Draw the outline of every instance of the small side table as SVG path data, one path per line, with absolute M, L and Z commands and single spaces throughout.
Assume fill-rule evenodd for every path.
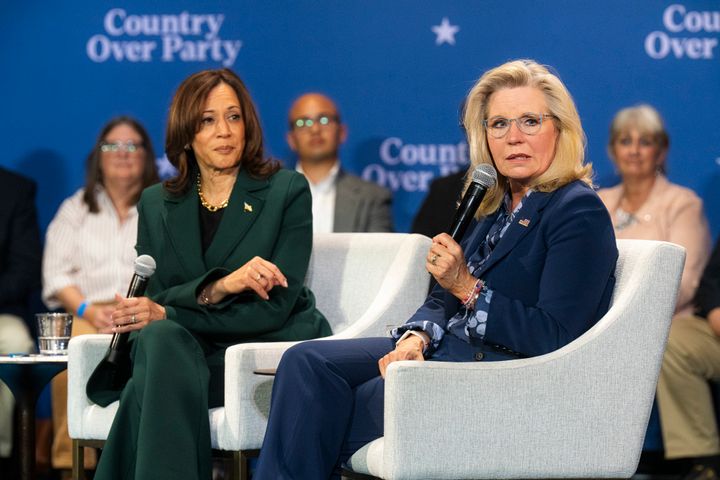
M 20 412 L 19 425 L 19 436 L 20 471 L 22 480 L 35 480 L 35 408 L 38 397 L 47 383 L 56 375 L 67 368 L 68 355 L 30 355 L 21 355 L 23 356 L 0 355 L 0 377 L 14 394 Z

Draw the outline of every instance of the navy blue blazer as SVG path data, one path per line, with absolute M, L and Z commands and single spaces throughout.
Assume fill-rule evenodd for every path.
M 524 200 L 522 208 L 483 266 L 475 273 L 493 291 L 486 327 L 485 344 L 488 351 L 490 345 L 497 345 L 527 356 L 541 355 L 560 348 L 578 337 L 592 326 L 607 312 L 615 282 L 614 272 L 618 254 L 611 219 L 604 205 L 591 187 L 580 181 L 575 181 L 552 192 L 536 192 Z M 448 320 L 456 314 L 461 302 L 438 285 L 432 291 L 424 304 L 408 321 L 433 321 L 445 330 Z M 466 258 L 480 246 L 497 217 L 496 213 L 485 218 L 466 234 L 461 243 Z

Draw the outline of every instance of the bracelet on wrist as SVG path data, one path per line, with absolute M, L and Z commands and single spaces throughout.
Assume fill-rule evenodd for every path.
M 212 303 L 207 293 L 207 288 L 209 287 L 205 286 L 201 291 L 199 295 L 199 303 L 204 304 L 202 305 L 208 306 L 212 305 Z
M 79 317 L 83 317 L 88 306 L 88 304 L 84 299 L 83 301 L 80 305 L 77 310 L 77 316 Z
M 467 294 L 462 302 L 463 307 L 467 309 L 474 309 L 477 300 L 484 285 L 484 283 L 481 279 L 477 279 L 473 286 Z

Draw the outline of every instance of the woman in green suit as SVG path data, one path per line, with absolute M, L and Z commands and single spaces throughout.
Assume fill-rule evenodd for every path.
M 261 128 L 253 103 L 243 82 L 230 69 L 202 71 L 186 79 L 175 94 L 168 117 L 166 155 L 179 172 L 174 178 L 144 191 L 140 202 L 137 253 L 152 255 L 158 266 L 150 280 L 145 297 L 120 299 L 112 317 L 115 333 L 131 332 L 133 372 L 120 395 L 120 405 L 98 466 L 95 479 L 209 479 L 211 475 L 211 450 L 208 409 L 222 404 L 225 349 L 232 344 L 250 341 L 302 340 L 331 334 L 327 322 L 315 308 L 313 295 L 303 284 L 312 246 L 311 194 L 304 176 L 284 169 L 264 157 Z M 115 399 L 89 385 L 88 395 L 103 405 Z

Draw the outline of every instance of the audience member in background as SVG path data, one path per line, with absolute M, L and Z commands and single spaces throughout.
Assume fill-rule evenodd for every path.
M 431 182 L 428 193 L 420 207 L 412 223 L 411 232 L 425 235 L 431 238 L 440 233 L 448 231 L 460 200 L 460 196 L 463 190 L 465 176 L 467 172 L 466 168 L 455 173 L 435 179 Z
M 676 307 L 676 314 L 687 314 L 692 312 L 692 300 L 710 251 L 710 234 L 701 199 L 689 189 L 670 183 L 665 175 L 669 138 L 660 115 L 655 109 L 646 104 L 620 110 L 611 123 L 608 150 L 621 178 L 621 183 L 615 187 L 599 190 L 598 194 L 610 212 L 617 238 L 626 239 L 640 239 L 669 241 L 685 247 L 687 254 Z
M 393 231 L 391 205 L 391 194 L 387 189 L 345 172 L 341 167 L 339 156 L 340 145 L 346 140 L 347 128 L 342 122 L 336 104 L 326 96 L 316 93 L 308 93 L 298 98 L 289 110 L 289 130 L 287 140 L 290 147 L 297 155 L 296 169 L 305 175 L 309 181 L 312 197 L 313 229 L 315 233 L 344 232 L 388 232 Z
M 121 300 L 112 314 L 113 332 L 131 332 L 133 370 L 121 393 L 90 381 L 87 394 L 97 403 L 105 406 L 119 397 L 120 404 L 96 472 L 95 480 L 119 478 L 168 479 L 209 479 L 211 474 L 211 444 L 208 408 L 223 405 L 224 350 L 232 344 L 251 341 L 303 340 L 331 334 L 328 323 L 316 309 L 313 295 L 303 284 L 312 248 L 311 194 L 304 176 L 284 169 L 264 156 L 263 137 L 257 113 L 244 83 L 228 69 L 202 71 L 187 78 L 177 90 L 170 108 L 165 149 L 169 160 L 179 171 L 176 177 L 146 190 L 140 202 L 137 253 L 151 255 L 159 266 L 147 285 L 147 296 Z
M 592 166 L 584 164 L 584 134 L 574 103 L 561 81 L 542 66 L 527 60 L 507 63 L 486 73 L 469 92 L 464 114 L 472 165 L 493 164 L 498 172 L 498 183 L 486 195 L 478 211 L 478 222 L 458 244 L 446 233 L 435 236 L 425 264 L 438 283 L 422 306 L 405 324 L 393 330 L 391 337 L 305 342 L 289 349 L 282 358 L 273 385 L 269 420 L 254 480 L 328 479 L 336 467 L 363 445 L 383 435 L 384 374 L 388 365 L 397 360 L 471 361 L 502 360 L 546 354 L 572 341 L 598 321 L 607 310 L 615 282 L 616 244 L 608 212 L 591 187 Z M 462 409 L 447 416 L 449 422 L 466 422 Z M 441 415 L 445 413 L 407 411 L 407 415 Z
M 112 119 L 103 127 L 87 159 L 85 186 L 63 202 L 48 228 L 43 259 L 43 300 L 50 309 L 61 308 L 75 316 L 72 335 L 112 331 L 111 315 L 116 292 L 125 293 L 133 273 L 138 220 L 136 205 L 144 188 L 158 181 L 154 152 L 147 132 L 136 120 L 124 116 Z M 67 430 L 67 375 L 63 372 L 52 381 L 52 396 L 54 439 L 52 449 L 52 466 L 57 469 L 68 470 L 72 468 L 71 443 Z M 95 463 L 94 452 L 88 452 L 86 464 L 89 468 Z
M 41 248 L 35 201 L 36 186 L 33 181 L 0 167 L 0 196 L 2 200 L 0 211 L 0 354 L 17 353 L 29 353 L 34 349 L 34 343 L 26 324 L 28 316 L 28 303 L 31 292 L 40 287 L 40 270 Z M 13 419 L 14 398 L 9 389 L 0 380 L 0 458 L 4 460 L 0 467 L 0 471 L 8 472 L 11 466 L 3 464 L 12 452 Z
M 720 381 L 720 241 L 718 241 L 702 276 L 694 301 L 695 315 L 676 316 L 672 324 L 658 384 L 657 394 L 666 458 L 671 459 L 683 458 L 692 460 L 692 466 L 685 479 L 712 480 L 720 478 L 720 443 L 712 393 L 708 381 Z

